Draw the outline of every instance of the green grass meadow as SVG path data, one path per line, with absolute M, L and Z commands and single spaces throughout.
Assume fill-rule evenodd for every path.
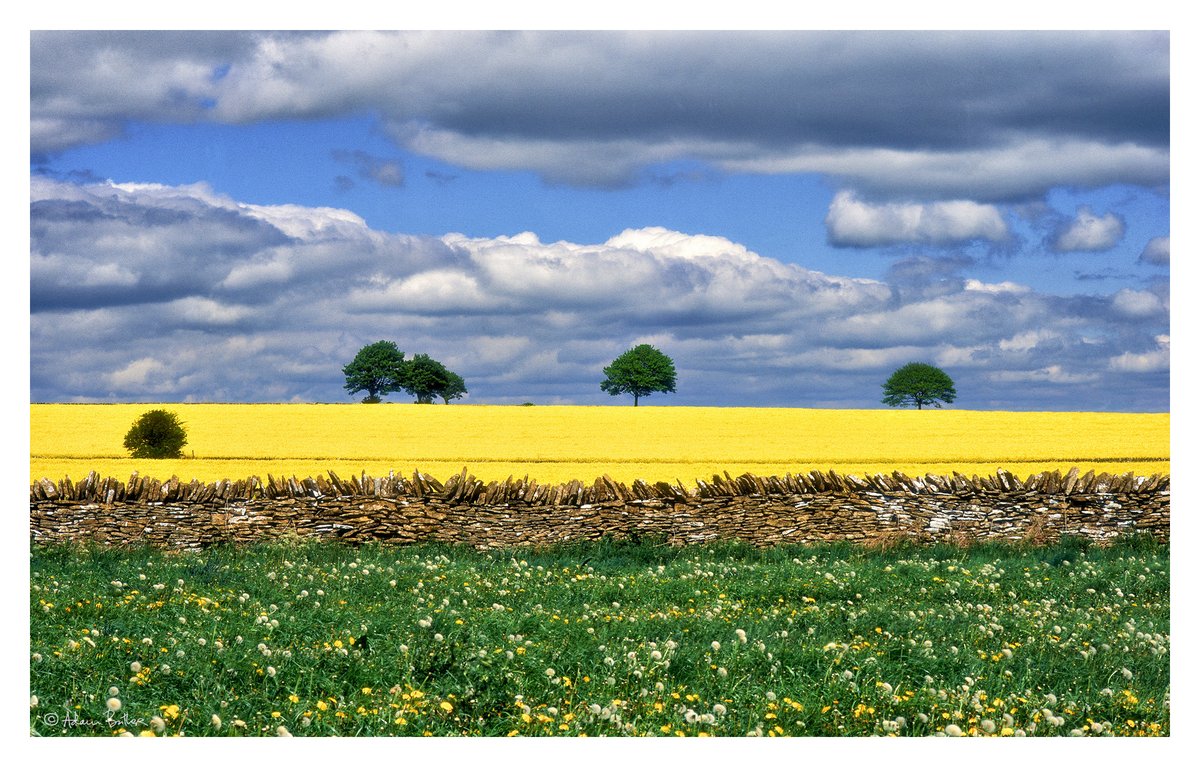
M 189 553 L 73 547 L 34 548 L 30 561 L 30 732 L 40 736 L 820 736 L 1153 736 L 1170 734 L 1170 548 L 1132 538 L 1103 548 L 1070 539 L 1048 548 L 1004 545 L 897 547 L 884 551 L 842 545 L 756 549 L 741 544 L 682 548 L 610 542 L 550 549 L 488 552 L 429 545 L 395 547 L 290 541 Z

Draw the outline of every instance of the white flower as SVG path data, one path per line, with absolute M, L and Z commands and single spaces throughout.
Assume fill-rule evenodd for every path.
M 555 670 L 552 668 L 547 668 L 545 671 L 546 676 L 552 678 L 555 676 Z
M 30 696 L 30 708 L 37 708 L 39 704 L 39 698 L 35 695 Z
M 747 642 L 747 638 L 745 630 L 738 628 L 735 632 L 737 636 L 739 641 L 744 644 Z
M 115 697 L 119 695 L 119 688 L 115 686 L 111 686 L 108 691 L 109 697 Z
M 435 642 L 439 642 L 439 643 L 444 641 L 444 636 L 440 633 L 435 633 L 433 639 L 434 637 Z
M 727 710 L 723 704 L 718 703 L 713 706 L 713 713 L 719 716 L 722 716 L 726 714 Z
M 281 725 L 276 729 L 276 735 L 279 737 L 292 737 L 292 735 L 288 729 L 285 726 Z
M 726 678 L 728 675 L 728 670 L 724 667 L 718 667 L 717 671 L 718 675 L 722 678 Z
M 216 714 L 211 715 L 211 724 L 215 729 L 220 729 L 222 725 L 222 719 Z
M 271 677 L 275 677 L 277 672 L 273 666 L 268 666 L 266 670 L 267 675 Z
M 944 729 L 944 731 L 947 736 L 956 737 L 962 736 L 962 732 L 961 728 L 957 725 L 953 724 L 948 724 Z
M 165 722 L 160 716 L 155 716 L 150 719 L 150 724 L 154 731 L 160 734 L 164 732 L 165 728 Z
M 120 710 L 122 705 L 121 701 L 115 697 L 110 697 L 106 702 L 106 706 L 109 711 L 115 712 Z
M 719 651 L 721 646 L 719 641 L 713 641 L 711 644 L 713 651 Z

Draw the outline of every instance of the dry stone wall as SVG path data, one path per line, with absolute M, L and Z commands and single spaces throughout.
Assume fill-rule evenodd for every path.
M 356 543 L 380 541 L 402 544 L 432 541 L 488 548 L 547 545 L 604 538 L 661 541 L 674 545 L 737 539 L 761 546 L 843 540 L 877 545 L 908 538 L 923 542 L 993 540 L 1048 542 L 1063 536 L 1083 536 L 1101 543 L 1124 534 L 1139 533 L 1169 541 L 1170 477 L 1052 472 L 1021 479 L 1003 470 L 985 477 L 878 475 L 862 478 L 817 472 L 779 477 L 717 476 L 690 489 L 679 483 L 619 483 L 604 475 L 593 482 L 541 485 L 528 479 L 485 483 L 464 472 L 443 484 L 428 475 L 340 478 L 336 474 L 300 480 L 271 477 L 209 483 L 153 480 L 135 475 L 126 483 L 92 473 L 80 482 L 40 480 L 30 487 L 30 536 L 32 544 L 83 543 L 199 548 L 219 543 L 247 543 L 289 537 L 335 539 Z

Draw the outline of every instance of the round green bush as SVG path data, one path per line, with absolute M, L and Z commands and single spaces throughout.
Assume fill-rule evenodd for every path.
M 160 409 L 155 409 L 142 414 L 134 423 L 124 438 L 124 447 L 129 450 L 132 458 L 182 458 L 182 448 L 187 442 L 186 429 L 175 413 Z

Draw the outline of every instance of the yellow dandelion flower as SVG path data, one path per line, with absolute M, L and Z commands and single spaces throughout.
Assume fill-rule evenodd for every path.
M 442 701 L 439 706 L 442 710 L 448 713 L 453 712 L 453 706 L 450 702 L 446 701 Z

